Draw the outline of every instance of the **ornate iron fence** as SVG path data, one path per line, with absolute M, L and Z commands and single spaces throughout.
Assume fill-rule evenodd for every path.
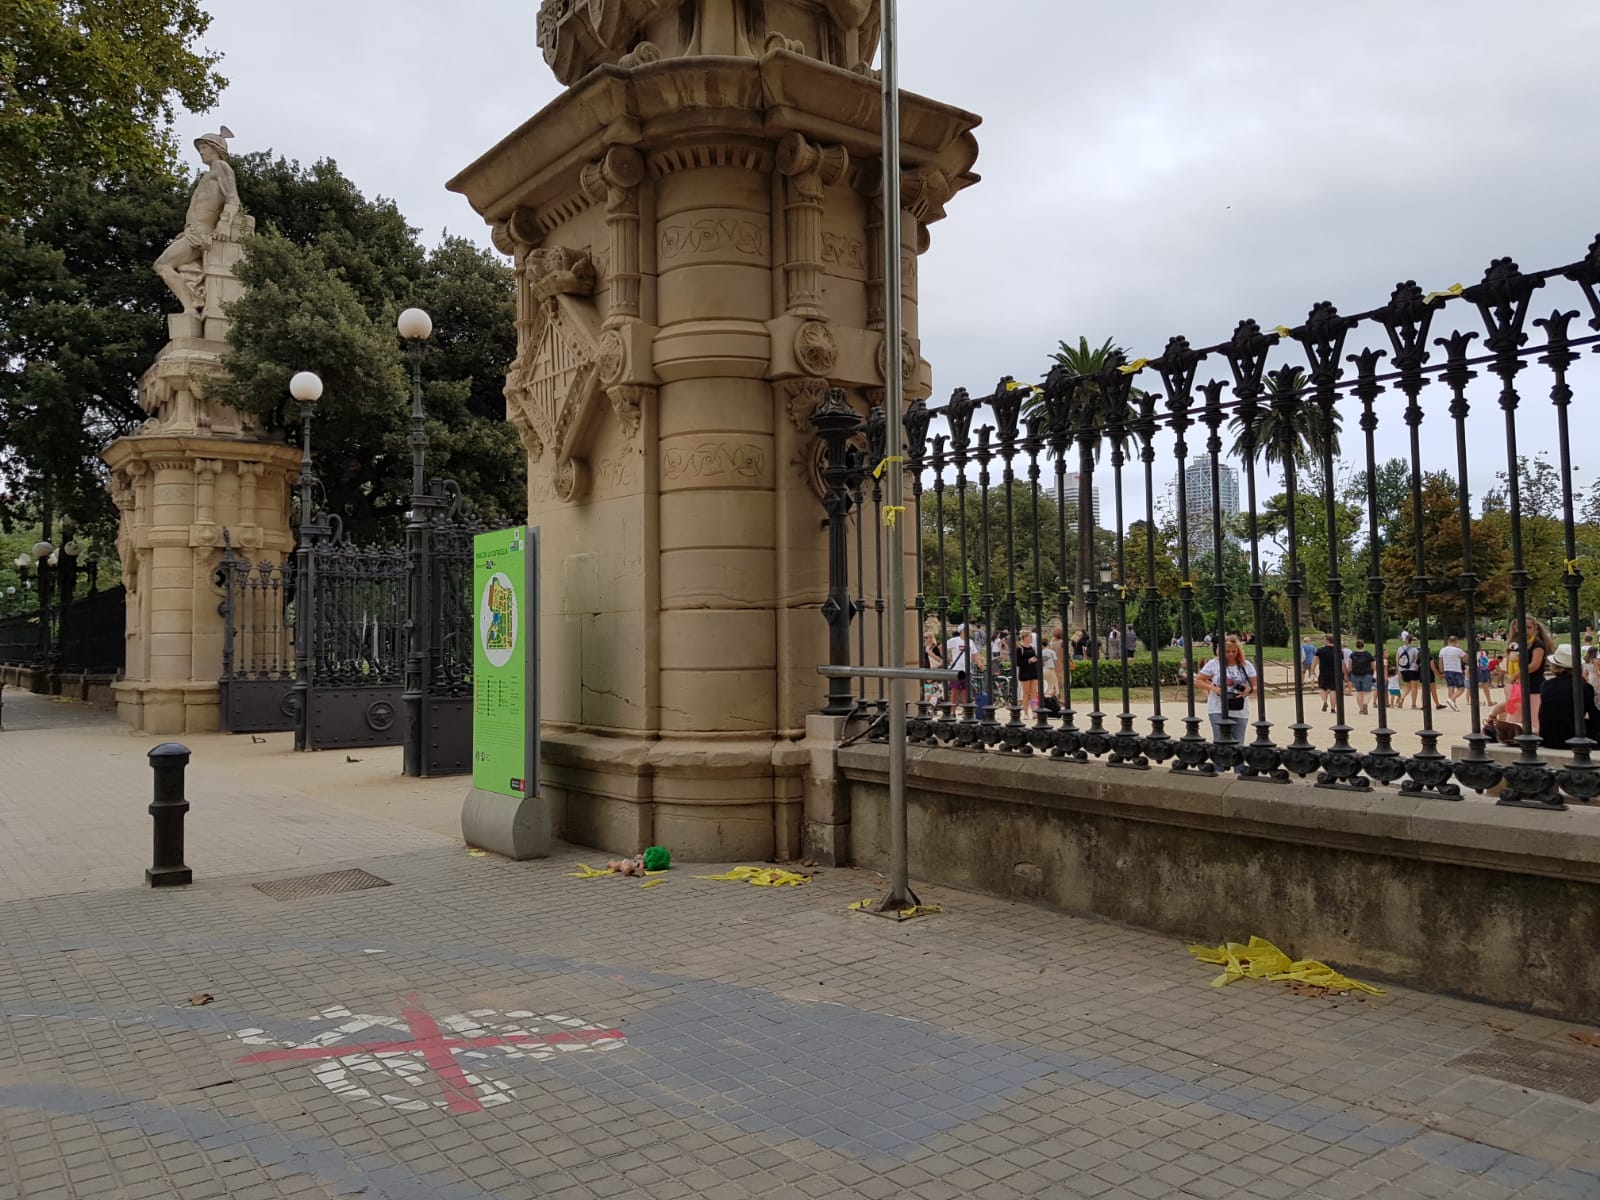
M 218 609 L 224 620 L 223 663 L 220 681 L 220 727 L 227 732 L 287 731 L 294 728 L 296 717 L 292 692 L 295 674 L 295 561 L 253 560 L 234 553 L 229 532 L 224 530 L 224 554 L 215 579 L 224 594 Z
M 1500 793 L 1500 803 L 1552 809 L 1600 795 L 1600 773 L 1582 715 L 1594 703 L 1579 664 L 1554 687 L 1569 688 L 1575 736 L 1542 750 L 1535 689 L 1556 647 L 1534 611 L 1545 612 L 1553 588 L 1576 644 L 1584 579 L 1573 479 L 1572 368 L 1600 337 L 1574 326 L 1586 304 L 1589 330 L 1600 330 L 1600 237 L 1579 262 L 1527 274 L 1508 258 L 1493 261 L 1477 284 L 1430 293 L 1406 280 L 1380 306 L 1348 317 L 1322 301 L 1294 328 L 1241 321 L 1228 339 L 1198 348 L 1179 335 L 1150 361 L 1114 353 L 1087 375 L 1056 366 L 1039 386 L 1004 379 L 984 398 L 959 389 L 941 407 L 915 401 L 904 415 L 912 522 L 918 531 L 916 622 L 940 655 L 967 631 L 980 629 L 967 688 L 920 698 L 908 722 L 911 741 L 1084 763 L 1211 774 L 1232 769 L 1247 779 L 1276 782 L 1312 776 L 1320 786 L 1356 790 L 1387 784 L 1428 796 L 1459 800 L 1463 788 Z M 812 417 L 826 451 L 824 504 L 829 526 L 830 663 L 887 664 L 880 534 L 888 512 L 874 468 L 884 458 L 882 407 L 861 418 L 837 389 Z M 1476 674 L 1466 676 L 1470 729 L 1447 758 L 1428 676 L 1439 642 L 1429 608 L 1447 607 L 1464 632 L 1468 670 L 1480 663 L 1479 620 L 1498 617 L 1518 643 L 1509 660 L 1528 687 L 1505 716 L 1521 726 L 1512 751 L 1491 752 Z M 1342 677 L 1333 690 L 1331 743 L 1314 745 L 1298 648 L 1307 629 L 1308 556 L 1314 556 L 1335 666 L 1355 624 L 1379 669 L 1370 749 L 1353 746 Z M 1245 742 L 1225 719 L 1207 736 L 1193 680 L 1230 633 L 1253 642 L 1253 739 Z M 1069 658 L 1075 617 L 1084 625 L 1085 661 L 1062 671 L 1059 711 L 1010 702 L 1029 682 L 1017 642 L 1028 631 L 1038 652 L 1059 627 L 1061 660 Z M 1422 727 L 1414 736 L 1389 727 L 1389 622 L 1400 616 L 1415 630 Z M 1280 615 L 1288 627 L 1293 718 L 1284 742 L 1268 712 L 1267 660 L 1262 632 Z M 1114 515 L 1098 539 L 1068 490 L 1069 466 L 1090 473 L 1102 447 L 1108 452 Z M 1554 432 L 1558 462 L 1529 495 L 1519 439 L 1531 423 Z M 1244 481 L 1243 528 L 1230 529 L 1221 504 L 1225 424 L 1234 432 Z M 1356 416 L 1360 433 L 1354 501 L 1338 496 L 1342 415 Z M 882 713 L 884 696 L 834 680 L 826 711 Z M 1535 580 L 1528 553 L 1533 529 L 1559 542 L 1560 578 Z M 1398 512 L 1380 489 L 1379 445 L 1402 448 Z M 1158 519 L 1157 459 L 1174 467 L 1175 522 Z M 1503 419 L 1472 421 L 1471 382 L 1482 377 Z M 1209 514 L 1189 512 L 1190 473 L 1209 475 Z M 1173 530 L 1174 559 L 1164 574 L 1157 550 L 1163 525 Z M 1125 484 L 1142 497 L 1131 524 L 1124 504 Z M 1270 510 L 1265 493 L 1275 477 L 1283 490 Z M 1106 693 L 1121 697 L 1117 714 L 1103 711 Z M 1360 528 L 1347 543 L 1336 531 L 1354 520 Z M 1535 317 L 1535 299 L 1553 299 L 1549 314 Z M 1107 624 L 1118 633 L 1116 654 L 1108 654 Z M 1182 731 L 1168 731 L 1175 703 Z M 1501 480 L 1488 506 L 1490 472 Z M 1198 383 L 1202 367 L 1223 376 Z

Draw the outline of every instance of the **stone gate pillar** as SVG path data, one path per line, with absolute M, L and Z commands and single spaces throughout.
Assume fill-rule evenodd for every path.
M 906 340 L 884 347 L 879 83 L 867 65 L 877 45 L 876 5 L 839 0 L 546 0 L 539 13 L 540 45 L 567 92 L 450 182 L 493 225 L 495 245 L 516 260 L 518 352 L 506 379 L 507 410 L 529 455 L 529 523 L 542 527 L 543 782 L 563 837 L 626 852 L 657 841 L 690 860 L 798 854 L 806 754 L 796 745 L 825 690 L 814 668 L 826 658 L 826 627 L 818 611 L 828 586 L 818 444 L 808 418 L 829 387 L 843 387 L 860 411 L 882 401 L 885 352 L 903 355 L 909 398 L 929 395 L 931 377 L 916 340 L 916 262 L 947 199 L 974 180 L 976 116 L 915 96 L 904 97 L 904 209 L 897 232 L 906 269 Z
M 299 472 L 299 451 L 265 435 L 253 421 L 207 397 L 206 385 L 222 373 L 221 359 L 228 350 L 226 306 L 243 290 L 233 271 L 244 251 L 239 239 L 253 231 L 255 221 L 240 211 L 227 164 L 224 132 L 196 140 L 211 171 L 196 184 L 185 232 L 157 264 L 179 295 L 185 311 L 168 316 L 169 340 L 138 383 L 138 399 L 150 417 L 134 435 L 115 440 L 103 453 L 120 518 L 117 546 L 127 593 L 125 678 L 113 685 L 120 717 L 138 730 L 156 735 L 217 730 L 223 625 L 214 579 L 226 530 L 237 553 L 277 563 L 294 549 L 289 522 L 290 483 Z

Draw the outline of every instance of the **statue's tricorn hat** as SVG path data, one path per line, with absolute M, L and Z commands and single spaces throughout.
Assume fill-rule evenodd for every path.
M 209 145 L 221 151 L 225 156 L 228 152 L 227 140 L 234 136 L 232 131 L 224 124 L 218 132 L 205 134 L 195 139 L 194 143 L 197 149 L 204 145 Z

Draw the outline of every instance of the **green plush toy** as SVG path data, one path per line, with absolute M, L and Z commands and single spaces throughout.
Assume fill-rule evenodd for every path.
M 643 854 L 643 860 L 646 870 L 651 871 L 667 870 L 670 866 L 670 853 L 665 847 L 657 845 L 647 848 Z

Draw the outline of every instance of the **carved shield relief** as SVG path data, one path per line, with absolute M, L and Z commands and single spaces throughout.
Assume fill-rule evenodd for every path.
M 599 381 L 598 315 L 588 298 L 558 293 L 531 301 L 532 319 L 524 326 L 523 344 L 507 378 L 508 418 L 520 428 L 529 457 L 530 475 L 546 471 L 554 493 L 566 502 L 578 499 L 588 491 L 589 473 L 585 458 L 597 410 L 606 406 Z

